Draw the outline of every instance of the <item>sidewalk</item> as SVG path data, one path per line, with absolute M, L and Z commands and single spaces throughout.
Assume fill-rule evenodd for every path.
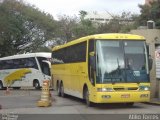
M 160 105 L 160 98 L 153 98 L 150 100 L 151 101 L 146 103 L 151 104 Z

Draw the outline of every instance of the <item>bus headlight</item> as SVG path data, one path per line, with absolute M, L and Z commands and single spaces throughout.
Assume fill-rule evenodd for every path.
M 114 90 L 111 88 L 97 88 L 97 92 L 112 92 Z
M 148 91 L 150 90 L 150 87 L 148 86 L 139 86 L 139 90 Z

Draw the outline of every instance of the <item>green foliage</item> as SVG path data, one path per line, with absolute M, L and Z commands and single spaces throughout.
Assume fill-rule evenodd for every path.
M 70 41 L 75 39 L 78 38 L 89 35 L 93 34 L 102 33 L 109 33 L 128 32 L 133 28 L 135 28 L 136 24 L 134 24 L 134 22 L 137 18 L 137 15 L 132 14 L 129 12 L 123 12 L 122 15 L 117 16 L 113 16 L 113 20 L 112 18 L 108 23 L 103 23 L 93 22 L 87 19 L 85 19 L 85 17 L 88 13 L 85 11 L 81 10 L 79 14 L 80 16 L 79 18 L 75 17 L 71 17 L 64 15 L 63 16 L 59 16 L 59 19 L 57 25 L 58 26 L 56 30 L 56 35 L 54 39 L 53 40 L 52 46 L 63 44 Z
M 59 20 L 57 25 L 58 25 L 55 39 L 53 40 L 58 44 L 65 44 L 63 43 L 68 42 L 74 39 L 88 35 L 93 34 L 96 32 L 96 29 L 93 23 L 89 20 L 84 19 L 84 15 L 87 14 L 85 11 L 81 11 L 80 15 L 83 15 L 79 17 L 81 18 L 80 19 L 76 17 L 70 17 L 65 15 L 61 16 L 59 16 Z
M 151 2 L 150 5 L 139 5 L 139 6 L 141 10 L 141 14 L 138 21 L 139 25 L 143 25 L 146 26 L 147 25 L 147 21 L 149 20 L 153 20 L 156 24 L 156 27 L 159 28 L 160 28 L 160 0 L 158 0 Z
M 120 15 L 112 16 L 114 18 L 112 19 L 108 22 L 104 24 L 100 24 L 97 29 L 97 32 L 100 33 L 126 33 L 130 31 L 132 29 L 136 28 L 137 24 L 135 24 L 135 22 L 138 17 L 139 16 L 135 14 L 131 14 L 130 12 L 124 12 Z
M 64 44 L 64 43 L 69 41 L 73 39 L 74 37 L 73 32 L 74 28 L 77 24 L 78 20 L 77 21 L 77 17 L 71 17 L 64 15 L 63 16 L 59 16 L 59 20 L 57 24 L 58 28 L 57 26 L 56 37 L 53 39 L 55 40 L 57 44 Z
M 36 49 L 42 45 L 48 40 L 52 39 L 54 36 L 55 27 L 57 22 L 54 20 L 52 16 L 46 13 L 42 12 L 38 9 L 28 4 L 23 3 L 23 1 L 11 0 L 4 0 L 0 5 L 0 32 L 0 57 L 11 55 L 19 53 L 29 52 L 36 51 Z
M 84 18 L 87 14 L 87 12 L 83 10 L 81 10 L 80 12 L 79 10 L 80 19 L 83 20 L 84 20 Z
M 123 32 L 127 32 L 131 29 L 135 27 L 134 20 L 136 20 L 138 15 L 134 15 L 130 13 L 123 12 L 122 15 L 118 16 L 113 16 L 113 20 L 112 18 L 108 23 L 95 23 L 87 19 L 85 19 L 85 17 L 88 13 L 85 11 L 81 10 L 79 13 L 80 17 L 79 18 L 75 16 L 73 17 L 65 16 L 67 15 L 59 16 L 59 21 L 55 21 L 53 17 L 51 15 L 41 11 L 34 6 L 27 4 L 20 0 L 4 0 L 4 1 L 0 3 L 0 57 L 11 55 L 19 53 L 30 52 L 49 51 L 51 50 L 44 46 L 45 42 L 50 41 L 49 45 L 53 46 L 63 44 L 77 38 L 93 34 L 100 33 Z
M 41 46 L 37 48 L 36 51 L 32 51 L 35 52 L 51 52 L 53 51 L 49 48 L 45 46 Z
M 76 26 L 75 26 L 74 30 L 74 34 L 76 37 L 77 38 L 82 37 L 88 35 L 95 34 L 96 32 L 96 28 L 92 22 L 90 20 L 86 19 L 81 19 L 78 25 Z

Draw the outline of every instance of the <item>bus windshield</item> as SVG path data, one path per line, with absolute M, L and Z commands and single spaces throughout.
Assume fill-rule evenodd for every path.
M 38 60 L 42 71 L 45 75 L 49 75 L 50 76 L 51 75 L 50 70 L 49 64 L 48 64 L 44 61 L 48 61 L 50 59 L 48 58 L 42 57 L 38 57 Z
M 146 58 L 147 58 L 145 43 L 144 41 L 133 41 L 129 40 L 123 41 L 115 41 L 97 40 L 96 43 L 96 59 L 97 63 L 96 70 L 96 83 L 109 83 L 128 82 L 148 82 L 149 80 L 148 71 L 148 67 L 146 63 L 148 62 Z

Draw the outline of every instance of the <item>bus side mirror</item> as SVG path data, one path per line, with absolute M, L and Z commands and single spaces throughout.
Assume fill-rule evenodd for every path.
M 151 55 L 149 55 L 149 70 L 153 69 L 152 68 L 153 62 L 153 58 L 152 60 Z
M 95 70 L 96 69 L 96 65 L 94 64 L 96 64 L 95 57 L 95 52 L 91 52 L 89 53 L 90 57 L 90 63 L 91 67 Z
M 95 56 L 95 52 L 90 52 L 89 55 L 91 56 Z

